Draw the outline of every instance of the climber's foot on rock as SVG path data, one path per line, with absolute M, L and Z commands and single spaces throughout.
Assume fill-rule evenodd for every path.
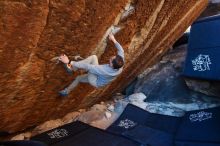
M 65 89 L 60 91 L 59 90 L 59 95 L 63 97 L 67 96 L 68 94 L 67 89 Z

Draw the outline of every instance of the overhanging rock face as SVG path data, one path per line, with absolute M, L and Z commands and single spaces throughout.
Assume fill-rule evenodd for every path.
M 70 0 L 66 1 L 56 0 L 1 0 L 0 3 L 0 124 L 0 131 L 15 132 L 40 123 L 47 120 L 60 117 L 71 111 L 88 106 L 98 101 L 110 98 L 113 93 L 121 91 L 135 76 L 154 63 L 200 14 L 207 4 L 208 0 L 136 0 L 132 1 L 126 0 L 113 0 L 109 1 L 103 0 L 96 1 L 90 0 Z M 62 65 L 53 61 L 59 54 L 64 53 L 70 56 L 81 54 L 82 57 L 86 57 L 92 54 L 97 54 L 101 63 L 108 63 L 108 58 L 116 53 L 114 47 L 111 43 L 106 44 L 106 35 L 114 25 L 122 29 L 117 33 L 116 37 L 125 49 L 126 63 L 123 73 L 113 82 L 110 85 L 100 89 L 96 89 L 86 84 L 81 84 L 66 98 L 60 98 L 57 93 L 71 82 L 81 72 L 77 72 L 72 76 L 65 73 Z

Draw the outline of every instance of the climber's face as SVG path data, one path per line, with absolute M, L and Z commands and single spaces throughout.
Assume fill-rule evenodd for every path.
M 110 66 L 113 67 L 112 61 L 116 58 L 116 56 L 112 56 L 109 61 Z

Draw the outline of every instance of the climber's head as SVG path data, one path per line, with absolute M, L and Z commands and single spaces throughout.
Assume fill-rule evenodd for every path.
M 119 55 L 115 56 L 114 56 L 110 58 L 110 65 L 113 69 L 117 69 L 121 68 L 124 64 L 123 58 Z

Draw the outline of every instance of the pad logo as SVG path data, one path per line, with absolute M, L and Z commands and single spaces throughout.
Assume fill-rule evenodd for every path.
M 57 138 L 61 138 L 67 136 L 68 136 L 68 131 L 65 129 L 57 129 L 49 133 L 47 133 L 50 138 L 52 139 Z
M 207 113 L 209 112 L 200 111 L 202 112 L 199 112 L 195 114 L 191 114 L 189 117 L 190 121 L 193 122 L 199 121 L 199 122 L 212 118 L 212 113 Z
M 124 119 L 126 120 L 121 120 L 119 124 L 118 125 L 118 126 L 126 129 L 131 128 L 135 126 L 136 126 L 137 122 L 136 124 L 135 122 L 128 119 Z
M 193 61 L 192 59 L 193 70 L 196 71 L 203 71 L 210 70 L 210 66 L 208 66 L 212 63 L 211 62 L 209 55 L 204 55 L 200 54 L 199 56 L 198 54 L 198 58 L 197 56 Z

